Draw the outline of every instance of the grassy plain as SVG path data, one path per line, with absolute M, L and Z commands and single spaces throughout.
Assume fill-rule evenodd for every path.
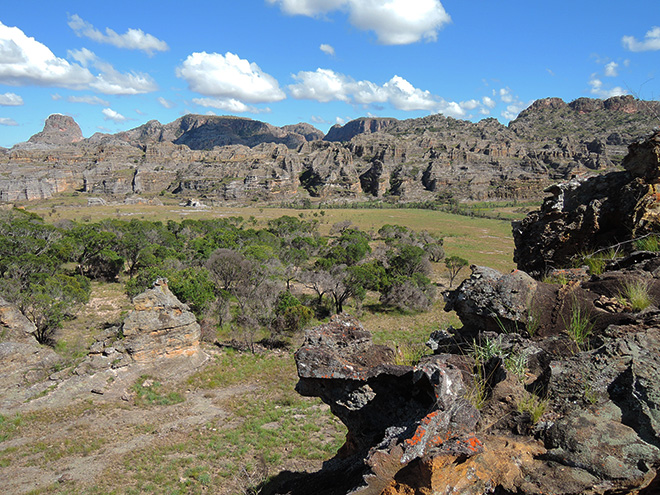
M 92 395 L 88 402 L 72 404 L 53 410 L 0 414 L 0 485 L 23 477 L 26 483 L 12 484 L 8 493 L 52 494 L 132 494 L 259 493 L 251 490 L 262 481 L 284 469 L 296 471 L 320 469 L 321 461 L 332 457 L 343 441 L 345 429 L 319 400 L 300 397 L 294 390 L 296 379 L 295 365 L 291 351 L 269 351 L 258 356 L 208 345 L 203 349 L 212 356 L 209 365 L 179 382 L 159 383 L 142 376 L 132 387 L 132 399 L 118 403 L 103 402 Z M 444 235 L 446 254 L 460 256 L 475 264 L 487 265 L 505 272 L 513 269 L 513 244 L 509 221 L 460 216 L 431 210 L 395 209 L 293 209 L 249 207 L 192 209 L 175 204 L 86 206 L 86 199 L 73 196 L 23 206 L 53 223 L 65 220 L 93 222 L 106 218 L 166 220 L 239 216 L 262 228 L 269 219 L 286 215 L 318 219 L 321 232 L 327 234 L 334 223 L 349 220 L 365 231 L 377 231 L 383 224 L 397 224 Z M 434 281 L 438 287 L 438 300 L 428 313 L 406 313 L 382 310 L 374 298 L 368 298 L 362 308 L 348 307 L 349 312 L 358 311 L 361 322 L 373 332 L 375 341 L 400 349 L 401 354 L 414 355 L 425 352 L 422 344 L 433 330 L 449 325 L 460 326 L 456 315 L 444 312 L 440 292 L 448 287 L 444 263 L 434 265 Z M 57 351 L 66 358 L 65 366 L 72 366 L 84 356 L 86 347 L 106 324 L 118 322 L 130 307 L 120 284 L 94 284 L 90 304 L 59 333 Z

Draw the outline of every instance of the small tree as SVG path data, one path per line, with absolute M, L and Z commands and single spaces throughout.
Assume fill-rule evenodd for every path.
M 459 273 L 464 267 L 469 265 L 468 260 L 457 256 L 452 256 L 445 258 L 445 264 L 447 268 L 449 274 L 450 282 L 449 287 L 451 288 L 455 279 Z

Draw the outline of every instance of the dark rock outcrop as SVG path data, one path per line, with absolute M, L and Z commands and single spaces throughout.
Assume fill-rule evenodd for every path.
M 584 179 L 578 178 L 551 186 L 547 191 L 553 196 L 546 198 L 540 210 L 531 213 L 521 222 L 514 225 L 513 233 L 515 244 L 514 260 L 520 269 L 540 278 L 550 269 L 570 266 L 578 255 L 592 252 L 609 246 L 630 250 L 632 240 L 660 230 L 660 132 L 643 142 L 632 145 L 622 165 L 627 170 Z
M 463 396 L 467 387 L 464 381 L 465 370 L 458 363 L 440 356 L 435 356 L 414 367 L 393 364 L 393 353 L 389 348 L 372 344 L 370 334 L 354 318 L 344 315 L 337 315 L 328 323 L 308 332 L 303 345 L 295 354 L 300 380 L 296 388 L 303 395 L 320 397 L 342 421 L 348 429 L 346 442 L 335 459 L 328 465 L 328 469 L 336 473 L 335 481 L 327 491 L 319 490 L 314 493 L 348 493 L 352 488 L 357 490 L 351 493 L 378 493 L 386 488 L 389 479 L 403 466 L 414 460 L 433 455 L 467 458 L 482 451 L 481 441 L 474 435 L 474 429 L 479 417 L 478 411 Z
M 567 495 L 628 493 L 651 494 L 660 481 L 660 357 L 660 311 L 653 305 L 640 313 L 597 304 L 620 289 L 625 279 L 646 279 L 653 300 L 660 301 L 660 283 L 653 274 L 660 263 L 658 254 L 636 266 L 607 272 L 600 277 L 564 285 L 536 282 L 521 271 L 506 275 L 481 267 L 474 267 L 472 276 L 448 296 L 464 326 L 435 333 L 433 340 L 434 355 L 425 357 L 415 366 L 393 366 L 391 350 L 371 344 L 370 335 L 354 319 L 342 315 L 308 333 L 296 356 L 300 380 L 296 389 L 304 395 L 320 396 L 348 428 L 346 443 L 318 474 L 281 474 L 264 488 L 266 493 L 397 494 L 458 492 L 463 494 L 504 493 L 530 494 L 559 493 Z M 581 343 L 571 336 L 569 315 L 578 304 L 594 323 L 590 333 Z M 529 327 L 530 315 L 541 314 L 537 327 Z

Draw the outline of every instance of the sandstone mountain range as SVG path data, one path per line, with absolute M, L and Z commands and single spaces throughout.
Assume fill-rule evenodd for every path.
M 649 135 L 660 122 L 660 103 L 621 96 L 604 100 L 581 98 L 569 103 L 555 97 L 537 100 L 506 127 L 491 117 L 476 123 L 435 115 L 416 119 L 362 118 L 331 128 L 326 135 L 307 123 L 279 127 L 246 118 L 188 115 L 164 125 L 154 120 L 136 128 L 115 134 L 97 133 L 85 140 L 77 123 L 69 116 L 52 115 L 47 119 L 43 131 L 9 149 L 0 148 L 0 201 L 8 202 L 48 198 L 56 194 L 76 191 L 94 196 L 156 195 L 170 192 L 183 198 L 200 197 L 210 202 L 284 201 L 293 202 L 308 199 L 352 201 L 386 198 L 408 201 L 443 199 L 471 200 L 538 199 L 545 187 L 557 181 L 589 173 L 616 169 L 625 155 L 628 145 Z

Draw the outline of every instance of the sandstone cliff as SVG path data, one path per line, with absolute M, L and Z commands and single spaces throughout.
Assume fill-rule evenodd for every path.
M 615 169 L 622 161 L 628 145 L 645 136 L 657 123 L 660 104 L 616 96 L 605 101 L 582 98 L 568 104 L 557 98 L 538 100 L 507 127 L 492 118 L 475 123 L 436 115 L 410 120 L 363 118 L 332 128 L 322 141 L 322 133 L 307 124 L 279 127 L 245 118 L 187 115 L 165 125 L 153 120 L 131 130 L 112 135 L 98 133 L 79 141 L 69 117 L 51 116 L 43 132 L 0 155 L 0 201 L 43 199 L 58 193 L 75 190 L 96 195 L 158 194 L 164 191 L 186 196 L 201 196 L 210 201 L 300 201 L 308 198 L 360 200 L 383 198 L 405 201 L 448 199 L 462 200 L 537 199 L 542 189 L 559 180 Z

